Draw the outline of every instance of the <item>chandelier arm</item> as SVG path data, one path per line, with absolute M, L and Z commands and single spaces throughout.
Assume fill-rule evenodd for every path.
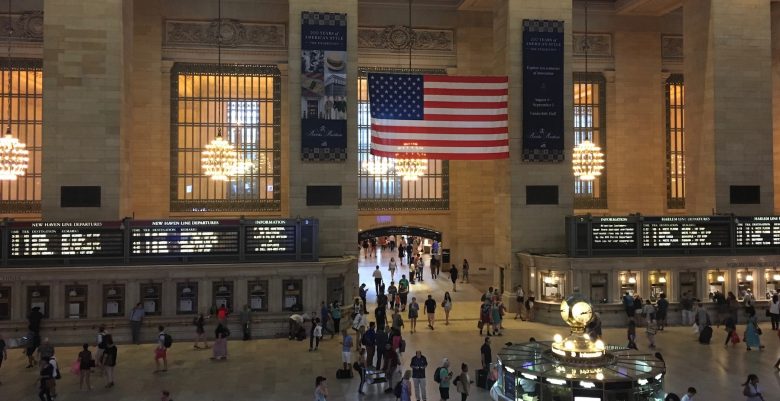
M 11 13 L 12 11 L 12 0 L 8 0 L 8 24 L 7 47 L 7 53 L 8 69 L 7 73 L 8 77 L 7 87 L 8 105 L 8 125 L 6 133 L 10 135 L 11 134 L 12 116 L 12 98 L 11 94 L 12 90 L 11 63 L 11 43 L 13 32 L 13 22 Z

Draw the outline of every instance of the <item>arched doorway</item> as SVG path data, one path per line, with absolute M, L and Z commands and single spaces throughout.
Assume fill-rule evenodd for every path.
M 442 233 L 432 229 L 422 227 L 406 226 L 389 226 L 385 227 L 378 227 L 367 230 L 363 230 L 358 233 L 358 240 L 362 241 L 366 239 L 376 238 L 380 237 L 393 235 L 394 236 L 413 236 L 426 238 L 440 242 L 442 241 Z

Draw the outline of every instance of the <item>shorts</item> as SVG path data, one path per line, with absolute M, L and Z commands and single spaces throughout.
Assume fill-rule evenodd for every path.
M 351 362 L 351 351 L 343 351 L 342 354 L 342 362 L 347 364 Z
M 168 358 L 167 357 L 167 349 L 165 348 L 156 348 L 154 352 L 155 352 L 155 360 Z
M 449 387 L 439 387 L 439 391 L 441 399 L 445 400 L 449 399 Z

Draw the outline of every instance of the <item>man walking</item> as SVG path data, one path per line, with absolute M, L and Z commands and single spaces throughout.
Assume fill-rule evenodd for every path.
M 421 351 L 417 350 L 415 355 L 411 360 L 412 376 L 414 391 L 417 401 L 427 401 L 425 375 L 425 371 L 428 365 L 426 357 L 422 355 Z
M 680 305 L 682 309 L 682 324 L 690 327 L 693 323 L 694 318 L 693 313 L 693 301 L 690 295 L 690 292 L 685 292 L 681 300 L 680 301 Z
M 367 368 L 373 368 L 373 359 L 375 354 L 376 348 L 376 335 L 375 322 L 370 322 L 368 330 L 363 334 L 361 341 L 362 345 L 366 347 L 366 362 Z
M 387 327 L 386 329 L 382 329 L 377 331 L 375 335 L 376 353 L 376 368 L 381 370 L 382 366 L 382 358 L 385 351 L 386 344 L 388 343 L 388 336 L 387 331 L 391 328 Z M 371 359 L 367 363 L 372 364 Z
M 376 265 L 375 271 L 372 274 L 375 284 L 375 291 L 377 295 L 377 296 L 381 293 L 380 290 L 380 286 L 382 282 L 382 274 L 380 270 L 380 266 Z
M 432 330 L 434 330 L 435 312 L 436 306 L 436 302 L 429 293 L 427 300 L 425 301 L 424 305 L 428 319 L 428 327 Z
M 366 306 L 367 300 L 367 291 L 366 284 L 362 283 L 359 289 L 359 297 L 362 302 L 362 309 L 361 313 L 364 314 L 368 314 Z
M 482 369 L 487 370 L 492 362 L 492 352 L 490 344 L 490 338 L 486 337 L 480 351 L 481 355 Z
M 168 341 L 168 335 L 169 334 L 165 333 L 164 326 L 158 326 L 159 333 L 158 336 L 157 346 L 155 350 L 155 359 L 156 369 L 153 373 L 163 372 L 167 372 L 167 349 L 170 345 L 170 341 Z M 160 369 L 160 358 L 163 362 L 163 370 Z
M 140 344 L 140 331 L 142 322 L 145 316 L 145 310 L 141 302 L 138 302 L 135 306 L 130 313 L 130 322 L 132 338 L 132 342 L 137 345 Z
M 252 312 L 249 305 L 245 304 L 239 314 L 243 337 L 242 336 L 243 341 L 250 340 L 251 336 L 251 330 Z

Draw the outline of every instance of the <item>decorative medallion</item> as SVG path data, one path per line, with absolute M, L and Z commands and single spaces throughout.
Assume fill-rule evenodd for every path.
M 240 48 L 270 48 L 281 49 L 286 48 L 286 27 L 282 24 L 246 23 L 232 19 L 223 19 L 221 25 L 222 46 Z M 219 20 L 205 21 L 187 21 L 165 20 L 165 45 L 171 47 L 217 47 L 217 31 L 220 25 Z
M 358 28 L 358 47 L 364 49 L 370 49 L 400 51 L 408 50 L 410 47 L 414 50 L 445 52 L 454 52 L 455 46 L 455 34 L 453 30 L 441 29 L 431 29 L 411 28 L 407 26 L 393 25 L 384 27 L 362 27 Z
M 662 58 L 667 59 L 683 59 L 683 37 L 679 35 L 661 35 L 661 44 Z
M 610 34 L 600 33 L 588 33 L 587 35 L 583 33 L 575 33 L 573 36 L 573 51 L 575 56 L 584 56 L 586 52 L 586 47 L 588 56 L 601 57 L 612 57 L 612 37 Z

